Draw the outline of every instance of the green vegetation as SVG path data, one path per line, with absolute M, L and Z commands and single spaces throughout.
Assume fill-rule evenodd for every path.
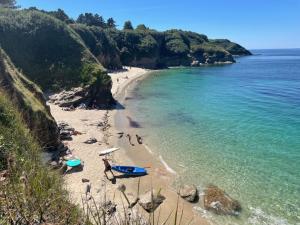
M 240 45 L 229 41 L 230 40 L 224 39 L 216 39 L 214 40 L 210 40 L 210 42 L 219 47 L 223 48 L 231 54 L 234 55 L 251 55 L 251 52 L 247 50 Z
M 56 11 L 47 12 L 34 8 L 30 9 L 14 11 L 2 9 L 0 17 L 0 43 L 18 68 L 22 69 L 29 78 L 41 86 L 43 90 L 50 89 L 57 89 L 81 85 L 89 83 L 85 75 L 81 73 L 87 65 L 97 65 L 99 61 L 106 69 L 120 69 L 123 65 L 150 68 L 158 68 L 172 66 L 185 66 L 216 63 L 221 62 L 234 62 L 232 55 L 247 55 L 252 54 L 239 45 L 224 39 L 210 40 L 204 35 L 192 32 L 179 30 L 170 30 L 160 33 L 141 24 L 134 29 L 130 21 L 126 21 L 122 30 L 116 29 L 116 24 L 113 18 L 108 18 L 107 23 L 101 15 L 89 13 L 80 14 L 76 22 L 67 16 L 61 8 Z
M 109 18 L 107 21 L 107 28 L 116 28 L 116 23 L 113 18 Z
M 10 97 L 1 91 L 0 94 L 0 170 L 6 179 L 0 182 L 0 224 L 30 224 L 41 223 L 64 224 L 79 224 L 80 213 L 78 209 L 69 202 L 67 192 L 61 187 L 62 181 L 60 176 L 47 168 L 41 163 L 40 156 L 41 148 L 32 136 L 23 121 L 22 116 L 17 110 L 10 100 Z
M 78 34 L 64 22 L 44 13 L 34 10 L 14 10 L 0 9 L 0 43 L 2 47 L 10 57 L 15 65 L 19 68 L 33 81 L 42 87 L 43 90 L 64 88 L 67 87 L 78 86 L 85 83 L 81 78 L 83 77 L 81 73 L 83 67 L 88 64 L 95 65 L 101 67 L 96 58 L 89 51 Z M 105 68 L 100 69 L 105 73 Z
M 106 24 L 102 16 L 100 16 L 97 14 L 93 15 L 92 13 L 86 13 L 84 14 L 80 14 L 77 20 L 75 21 L 78 23 L 85 24 L 89 26 L 96 26 L 104 28 L 106 27 Z
M 131 21 L 127 21 L 124 23 L 123 30 L 133 30 L 133 27 Z
M 119 57 L 119 53 L 115 42 L 108 34 L 105 30 L 116 30 L 114 29 L 102 29 L 98 27 L 94 26 L 89 26 L 82 24 L 73 24 L 69 26 L 71 26 L 80 36 L 86 45 L 93 54 L 104 67 L 108 69 L 118 69 L 122 67 L 122 65 Z
M 136 30 L 146 30 L 150 28 L 147 27 L 143 24 L 139 24 L 136 28 Z
M 34 135 L 42 146 L 46 148 L 54 148 L 58 143 L 58 134 L 57 127 L 56 123 L 51 115 L 49 110 L 46 104 L 42 93 L 40 89 L 33 83 L 26 78 L 23 74 L 18 71 L 12 63 L 8 56 L 4 52 L 0 47 L 0 91 L 10 97 L 10 101 L 15 105 L 15 109 L 20 111 L 23 119 L 26 123 L 28 128 L 30 128 L 32 135 Z

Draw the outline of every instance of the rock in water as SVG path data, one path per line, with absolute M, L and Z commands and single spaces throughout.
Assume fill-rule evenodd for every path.
M 150 191 L 148 191 L 148 192 L 141 196 L 140 197 L 139 203 L 144 209 L 146 211 L 149 213 L 151 213 L 155 211 L 159 206 L 161 204 L 162 204 L 165 199 L 166 198 L 159 193 L 161 192 L 157 192 L 154 190 Z
M 198 191 L 195 185 L 184 185 L 184 186 L 180 188 L 179 193 L 180 196 L 184 199 L 190 202 L 195 202 L 198 198 Z
M 216 213 L 216 214 L 231 215 L 238 215 L 241 210 L 241 206 L 240 203 L 232 198 L 222 190 L 215 186 L 211 185 L 206 188 L 206 189 L 204 193 L 204 205 L 205 209 L 210 210 Z

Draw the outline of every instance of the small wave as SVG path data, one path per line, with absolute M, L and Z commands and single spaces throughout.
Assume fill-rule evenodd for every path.
M 194 206 L 193 209 L 197 211 L 201 216 L 202 217 L 207 219 L 211 219 L 212 217 L 210 213 L 206 210 L 199 206 Z
M 270 215 L 269 215 L 259 208 L 256 208 L 250 207 L 251 215 L 248 219 L 248 223 L 252 225 L 259 225 L 263 224 L 270 225 L 291 225 L 287 220 L 282 218 Z
M 169 173 L 177 174 L 176 171 L 171 168 L 164 160 L 160 154 L 159 159 L 160 159 L 162 163 L 165 167 L 167 170 L 167 171 L 171 172 Z
M 148 145 L 144 144 L 143 145 L 148 152 L 153 155 L 154 154 L 150 147 Z

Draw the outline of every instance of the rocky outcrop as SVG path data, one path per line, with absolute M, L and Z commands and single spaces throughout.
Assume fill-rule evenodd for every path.
M 72 140 L 72 135 L 74 134 L 75 130 L 74 128 L 70 127 L 70 125 L 65 122 L 59 122 L 58 125 L 59 132 L 60 136 L 60 140 Z
M 9 58 L 1 48 L 0 50 L 0 89 L 9 96 L 11 100 L 22 114 L 23 118 L 26 123 L 28 127 L 41 145 L 50 150 L 54 149 L 58 146 L 59 142 L 59 137 L 58 128 L 55 121 L 51 115 L 50 110 L 46 103 L 45 99 L 40 89 L 34 84 L 26 78 L 16 69 Z
M 61 107 L 74 108 L 108 108 L 115 104 L 115 101 L 109 89 L 110 85 L 106 88 L 100 85 L 94 84 L 90 86 L 73 88 L 68 91 L 63 91 L 57 94 L 49 96 L 49 102 L 57 105 Z
M 239 202 L 236 200 L 232 198 L 222 190 L 216 186 L 210 185 L 205 189 L 204 194 L 204 208 L 213 212 L 217 214 L 230 215 L 238 215 L 241 210 L 241 206 Z
M 151 213 L 155 211 L 163 202 L 165 199 L 165 197 L 158 192 L 154 190 L 150 191 L 149 191 L 144 194 L 140 196 L 139 204 L 143 209 L 149 213 Z
M 184 199 L 187 201 L 192 202 L 194 202 L 198 200 L 198 191 L 195 185 L 186 185 L 182 186 L 179 190 L 179 195 Z

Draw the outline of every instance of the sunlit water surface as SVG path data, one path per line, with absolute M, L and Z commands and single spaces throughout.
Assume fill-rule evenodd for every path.
M 253 56 L 236 58 L 237 63 L 231 65 L 173 69 L 157 72 L 145 79 L 134 89 L 130 91 L 131 98 L 125 101 L 125 107 L 131 111 L 135 120 L 141 124 L 140 133 L 144 135 L 150 148 L 164 159 L 172 169 L 176 171 L 181 181 L 196 184 L 201 190 L 208 184 L 214 184 L 224 189 L 233 197 L 241 202 L 243 210 L 240 216 L 236 218 L 231 217 L 215 216 L 198 208 L 200 214 L 209 218 L 218 224 L 253 224 L 258 225 L 299 224 L 300 218 L 300 49 L 292 50 L 255 50 Z

